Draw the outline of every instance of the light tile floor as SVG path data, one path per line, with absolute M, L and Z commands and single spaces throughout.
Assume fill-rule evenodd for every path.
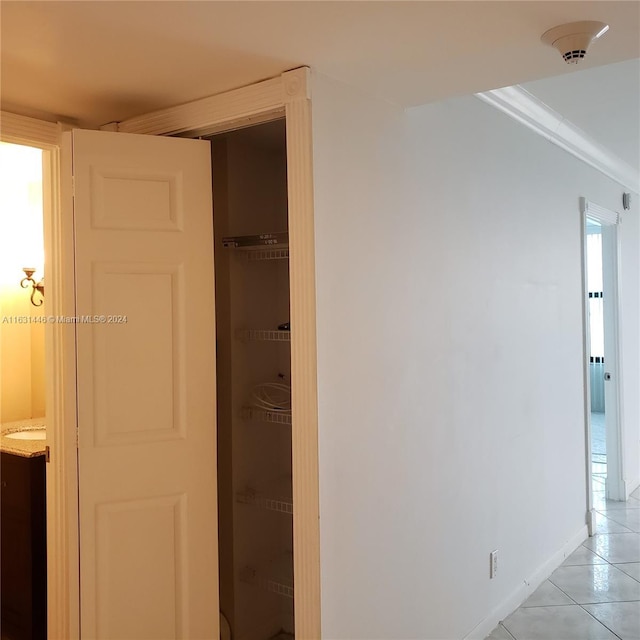
M 602 491 L 594 491 L 594 505 L 597 512 L 595 535 L 587 540 L 514 612 L 498 625 L 486 640 L 640 640 L 640 489 L 637 489 L 626 503 L 606 501 Z M 594 477 L 594 490 L 599 488 Z

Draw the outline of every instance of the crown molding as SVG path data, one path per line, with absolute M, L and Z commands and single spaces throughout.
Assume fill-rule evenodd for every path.
M 602 173 L 624 187 L 636 193 L 640 193 L 640 174 L 631 166 L 550 107 L 520 86 L 508 87 L 475 94 L 476 97 L 504 113 L 546 139 Z

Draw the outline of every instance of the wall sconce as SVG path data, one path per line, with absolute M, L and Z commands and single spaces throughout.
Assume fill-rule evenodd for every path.
M 21 287 L 26 288 L 32 285 L 31 302 L 35 306 L 42 306 L 44 299 L 44 278 L 37 283 L 33 277 L 36 269 L 26 267 L 22 269 L 25 274 L 27 276 L 20 281 Z M 34 298 L 36 291 L 39 292 L 42 297 L 39 302 L 36 302 Z

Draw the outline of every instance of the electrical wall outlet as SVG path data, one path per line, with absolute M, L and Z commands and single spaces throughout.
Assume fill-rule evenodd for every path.
M 498 570 L 498 550 L 490 551 L 490 580 L 496 577 Z

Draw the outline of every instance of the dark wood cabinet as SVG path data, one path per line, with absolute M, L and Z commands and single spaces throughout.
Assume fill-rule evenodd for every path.
M 46 640 L 47 601 L 46 558 L 46 480 L 44 456 L 24 457 L 2 452 L 0 472 L 1 478 L 1 545 L 0 568 L 2 640 Z

